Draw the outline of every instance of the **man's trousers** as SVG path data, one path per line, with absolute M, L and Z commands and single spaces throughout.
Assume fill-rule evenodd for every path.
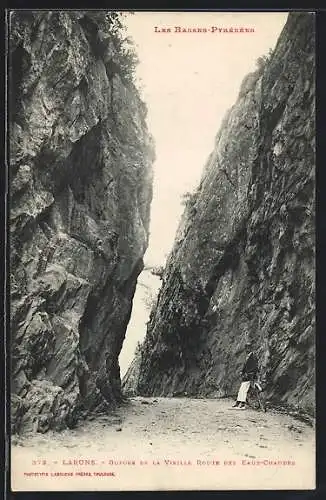
M 250 386 L 250 381 L 244 381 L 246 382 L 242 382 L 240 386 L 237 398 L 237 401 L 246 403 L 247 394 Z

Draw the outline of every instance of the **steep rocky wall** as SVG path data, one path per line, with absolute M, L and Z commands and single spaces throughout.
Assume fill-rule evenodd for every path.
M 138 380 L 140 376 L 141 359 L 141 351 L 136 352 L 132 361 L 129 366 L 127 371 L 124 376 L 122 382 L 122 390 L 125 396 L 129 397 L 132 396 L 136 396 L 138 392 L 137 388 Z
M 137 390 L 142 395 L 171 395 L 182 394 L 218 397 L 234 395 L 238 389 L 246 339 L 252 340 L 259 357 L 267 397 L 273 402 L 314 412 L 314 335 L 315 329 L 314 212 L 315 151 L 314 136 L 314 15 L 294 12 L 289 17 L 272 55 L 266 63 L 244 79 L 237 102 L 227 113 L 217 136 L 215 147 L 207 162 L 198 191 L 189 198 L 165 271 L 157 304 L 152 312 L 140 363 Z M 130 389 L 127 378 L 124 385 Z M 132 382 L 133 378 L 129 372 L 128 379 Z
M 142 258 L 148 243 L 149 212 L 152 193 L 152 177 L 153 145 L 145 123 L 146 109 L 126 71 L 121 53 L 112 33 L 110 20 L 105 18 L 103 12 L 61 11 L 16 11 L 11 14 L 10 23 L 10 212 L 11 334 L 12 356 L 12 427 L 14 431 L 58 429 L 73 424 L 81 413 L 104 403 L 113 404 L 119 399 L 119 371 L 116 364 L 129 318 L 137 277 L 143 266 Z M 106 350 L 111 356 L 111 364 L 106 366 L 104 358 Z

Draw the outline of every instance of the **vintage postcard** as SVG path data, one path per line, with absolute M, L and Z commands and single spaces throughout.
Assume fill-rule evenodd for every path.
M 315 16 L 313 12 L 123 12 L 99 10 L 8 10 L 8 106 L 10 225 L 11 490 L 16 491 L 81 491 L 315 489 Z

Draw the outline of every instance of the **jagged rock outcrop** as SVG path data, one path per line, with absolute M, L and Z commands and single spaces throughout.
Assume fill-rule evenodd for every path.
M 98 407 L 106 400 L 109 406 L 119 399 L 119 369 L 117 363 L 130 313 L 137 277 L 143 266 L 142 258 L 148 243 L 149 210 L 152 194 L 152 164 L 154 157 L 153 143 L 146 126 L 146 109 L 127 71 L 127 62 L 112 27 L 113 18 L 100 11 L 14 11 L 10 18 L 10 234 L 12 386 L 11 418 L 13 431 L 58 429 L 73 425 L 81 412 Z
M 207 162 L 198 191 L 189 197 L 172 252 L 168 259 L 157 304 L 152 311 L 142 354 L 136 388 L 140 395 L 168 396 L 182 394 L 218 397 L 234 395 L 237 391 L 244 357 L 244 344 L 247 339 L 252 340 L 259 356 L 267 397 L 271 402 L 314 412 L 315 279 L 314 258 L 314 220 L 315 148 L 314 111 L 315 81 L 314 15 L 307 13 L 291 13 L 272 54 L 262 67 L 244 79 L 236 104 L 227 113 L 217 136 L 215 147 Z
M 125 396 L 137 396 L 137 388 L 138 380 L 140 376 L 140 370 L 142 358 L 142 354 L 140 348 L 135 354 L 133 360 L 129 366 L 127 371 L 122 380 L 122 390 Z

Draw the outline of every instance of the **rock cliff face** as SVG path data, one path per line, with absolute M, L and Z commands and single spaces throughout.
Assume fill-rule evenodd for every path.
M 142 358 L 142 354 L 141 351 L 136 352 L 132 361 L 128 368 L 128 369 L 122 380 L 122 389 L 125 396 L 129 397 L 136 396 L 138 392 L 137 386 L 140 375 L 140 370 Z
M 257 351 L 266 388 L 266 395 L 271 402 L 314 412 L 314 345 L 315 341 L 314 212 L 315 153 L 314 130 L 314 15 L 305 13 L 294 13 L 289 16 L 274 51 L 265 64 L 246 77 L 242 84 L 237 102 L 227 113 L 216 139 L 215 147 L 207 162 L 198 191 L 189 198 L 165 271 L 157 303 L 152 311 L 140 363 L 137 390 L 142 395 L 167 396 L 181 394 L 221 397 L 236 394 L 240 379 L 240 372 L 244 359 L 244 344 L 247 339 L 252 340 Z
M 125 59 L 112 28 L 113 20 L 102 12 L 40 11 L 15 11 L 10 18 L 10 236 L 12 383 L 12 403 L 11 410 L 13 431 L 58 429 L 73 425 L 81 412 L 106 404 L 114 404 L 120 396 L 118 359 L 130 314 L 137 277 L 143 266 L 142 258 L 148 243 L 149 210 L 152 194 L 152 177 L 153 145 L 145 124 L 146 108 L 128 75 Z

